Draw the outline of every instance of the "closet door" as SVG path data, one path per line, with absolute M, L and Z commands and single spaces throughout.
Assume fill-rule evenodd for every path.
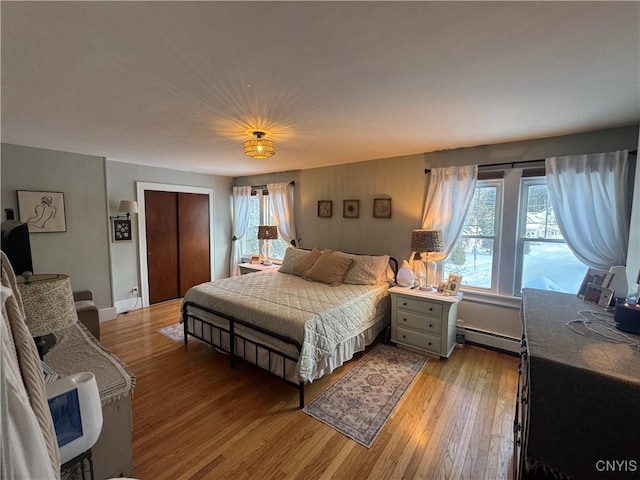
M 178 224 L 178 211 L 177 194 L 173 192 L 152 191 L 148 190 L 145 193 L 145 205 L 147 248 L 148 282 L 149 288 L 149 302 L 152 304 L 179 297 L 179 285 Z
M 184 193 L 178 193 L 178 221 L 179 243 L 179 284 L 180 296 L 184 296 L 188 289 L 195 285 L 210 281 L 210 227 L 209 196 L 204 194 Z

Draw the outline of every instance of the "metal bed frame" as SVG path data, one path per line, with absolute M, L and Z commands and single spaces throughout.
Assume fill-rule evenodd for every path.
M 187 345 L 189 335 L 228 354 L 230 358 L 230 368 L 234 370 L 236 358 L 240 358 L 261 368 L 287 384 L 297 389 L 299 393 L 299 409 L 304 408 L 304 385 L 303 381 L 294 382 L 286 378 L 286 372 L 287 362 L 291 362 L 296 366 L 302 348 L 301 344 L 295 340 L 264 328 L 249 323 L 245 321 L 193 302 L 189 301 L 182 304 L 182 320 L 184 327 L 184 344 Z M 237 331 L 236 325 L 240 325 L 250 331 L 262 334 L 294 347 L 297 352 L 295 357 L 270 346 L 250 338 Z M 227 325 L 223 326 L 217 325 L 210 321 L 197 315 L 193 310 L 199 310 L 227 321 Z M 259 364 L 258 355 L 258 349 L 268 352 L 268 367 L 266 368 Z M 272 356 L 282 359 L 282 370 L 281 374 L 272 371 Z M 395 258 L 389 257 L 389 263 L 394 273 L 394 278 L 397 273 L 398 263 Z M 247 352 L 253 350 L 255 356 L 255 363 L 247 358 Z M 225 348 L 222 340 L 225 333 L 229 340 L 229 348 Z M 238 355 L 238 344 L 242 345 L 242 354 Z M 192 332 L 189 328 L 191 320 Z M 191 313 L 187 310 L 191 308 Z M 214 343 L 217 338 L 218 343 Z

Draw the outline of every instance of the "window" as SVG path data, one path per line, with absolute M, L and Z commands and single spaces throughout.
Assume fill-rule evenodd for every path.
M 256 191 L 252 193 L 249 209 L 249 224 L 245 235 L 242 240 L 242 252 L 243 256 L 248 256 L 251 254 L 262 254 L 263 241 L 258 240 L 257 235 L 259 225 L 275 225 L 271 209 L 271 204 L 269 200 L 268 194 L 262 194 Z M 269 257 L 273 260 L 281 260 L 287 247 L 287 243 L 283 240 L 279 238 L 269 242 Z
M 450 255 L 443 263 L 444 279 L 452 272 L 463 276 L 462 286 L 468 289 L 511 296 L 519 296 L 522 288 L 536 288 L 571 293 L 576 293 L 587 269 L 572 253 L 559 230 L 550 201 L 545 176 L 522 177 L 524 170 L 515 168 L 506 172 L 502 179 L 479 180 L 460 235 Z
M 478 181 L 471 204 L 463 225 L 461 233 L 449 256 L 444 263 L 444 279 L 451 273 L 463 275 L 463 285 L 485 289 L 495 290 L 497 277 L 495 273 L 497 264 L 499 248 L 500 219 L 502 190 L 502 180 L 492 180 L 490 181 Z
M 523 178 L 521 182 L 521 193 L 519 223 L 519 233 L 517 243 L 518 270 L 515 292 L 527 287 L 571 293 L 577 292 L 586 271 L 587 267 L 575 257 L 560 232 L 550 200 L 545 177 Z

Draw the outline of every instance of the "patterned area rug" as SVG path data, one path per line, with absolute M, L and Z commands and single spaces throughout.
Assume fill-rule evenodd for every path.
M 181 323 L 177 323 L 173 325 L 162 327 L 155 330 L 170 339 L 177 342 L 184 342 L 184 325 Z
M 427 362 L 428 358 L 419 354 L 388 345 L 378 344 L 348 372 L 302 410 L 369 449 L 393 411 L 417 375 Z

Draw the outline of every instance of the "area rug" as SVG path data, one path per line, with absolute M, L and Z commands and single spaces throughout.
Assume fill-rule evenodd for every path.
M 156 329 L 156 331 L 160 333 L 170 339 L 177 342 L 184 342 L 184 327 L 183 323 L 178 323 L 171 325 L 167 326 Z
M 349 371 L 302 410 L 369 449 L 393 411 L 417 375 L 427 362 L 427 357 L 419 354 L 388 345 L 378 344 Z

